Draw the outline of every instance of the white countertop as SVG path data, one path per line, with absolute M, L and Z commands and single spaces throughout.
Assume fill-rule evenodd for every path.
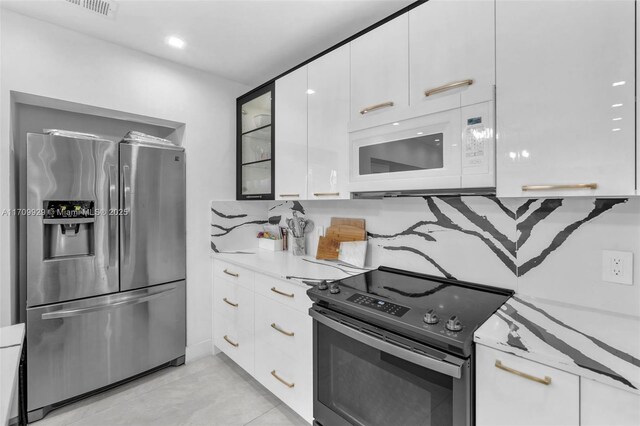
M 534 361 L 629 391 L 640 394 L 640 318 L 622 315 L 549 301 L 516 295 L 506 303 L 486 322 L 473 334 L 475 342 Z
M 0 419 L 5 426 L 10 419 L 12 406 L 15 396 L 19 363 L 24 339 L 25 327 L 23 323 L 11 326 L 0 328 Z
M 211 257 L 230 263 L 264 274 L 277 278 L 297 281 L 306 280 L 319 280 L 323 279 L 330 280 L 340 279 L 367 271 L 338 261 L 331 261 L 317 260 L 310 256 L 294 256 L 288 251 L 272 251 L 255 248 L 250 250 L 234 252 L 216 253 L 211 253 Z

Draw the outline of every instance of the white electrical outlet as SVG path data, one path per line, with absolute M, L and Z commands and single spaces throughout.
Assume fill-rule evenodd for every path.
M 633 285 L 633 252 L 613 251 L 604 250 L 602 253 L 602 278 L 604 281 L 628 285 Z

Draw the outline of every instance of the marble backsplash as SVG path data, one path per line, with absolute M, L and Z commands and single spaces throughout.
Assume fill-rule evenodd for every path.
M 602 250 L 619 250 L 640 253 L 640 199 L 605 199 L 583 198 L 551 199 L 500 199 L 488 196 L 445 196 L 441 197 L 407 198 L 377 200 L 212 202 L 211 249 L 217 252 L 258 251 L 255 235 L 265 223 L 281 224 L 296 211 L 313 221 L 316 228 L 329 226 L 331 217 L 358 217 L 366 219 L 368 236 L 367 266 L 383 265 L 462 280 L 514 289 L 521 294 L 640 317 L 640 293 L 638 284 L 629 286 L 602 281 Z M 308 254 L 314 256 L 318 235 L 315 229 L 307 235 Z M 634 257 L 634 278 L 638 271 L 638 259 Z

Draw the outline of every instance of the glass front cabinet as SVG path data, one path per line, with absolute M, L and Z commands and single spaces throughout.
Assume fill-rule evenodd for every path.
M 237 130 L 236 171 L 237 175 L 236 200 L 250 200 L 255 199 L 274 200 L 274 180 L 275 175 L 274 158 L 274 105 L 275 97 L 273 83 L 237 99 Z

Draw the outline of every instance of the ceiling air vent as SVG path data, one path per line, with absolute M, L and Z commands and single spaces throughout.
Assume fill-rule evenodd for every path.
M 117 5 L 114 1 L 110 0 L 65 0 L 70 3 L 84 8 L 90 11 L 103 16 L 111 18 L 114 18 L 117 7 Z

